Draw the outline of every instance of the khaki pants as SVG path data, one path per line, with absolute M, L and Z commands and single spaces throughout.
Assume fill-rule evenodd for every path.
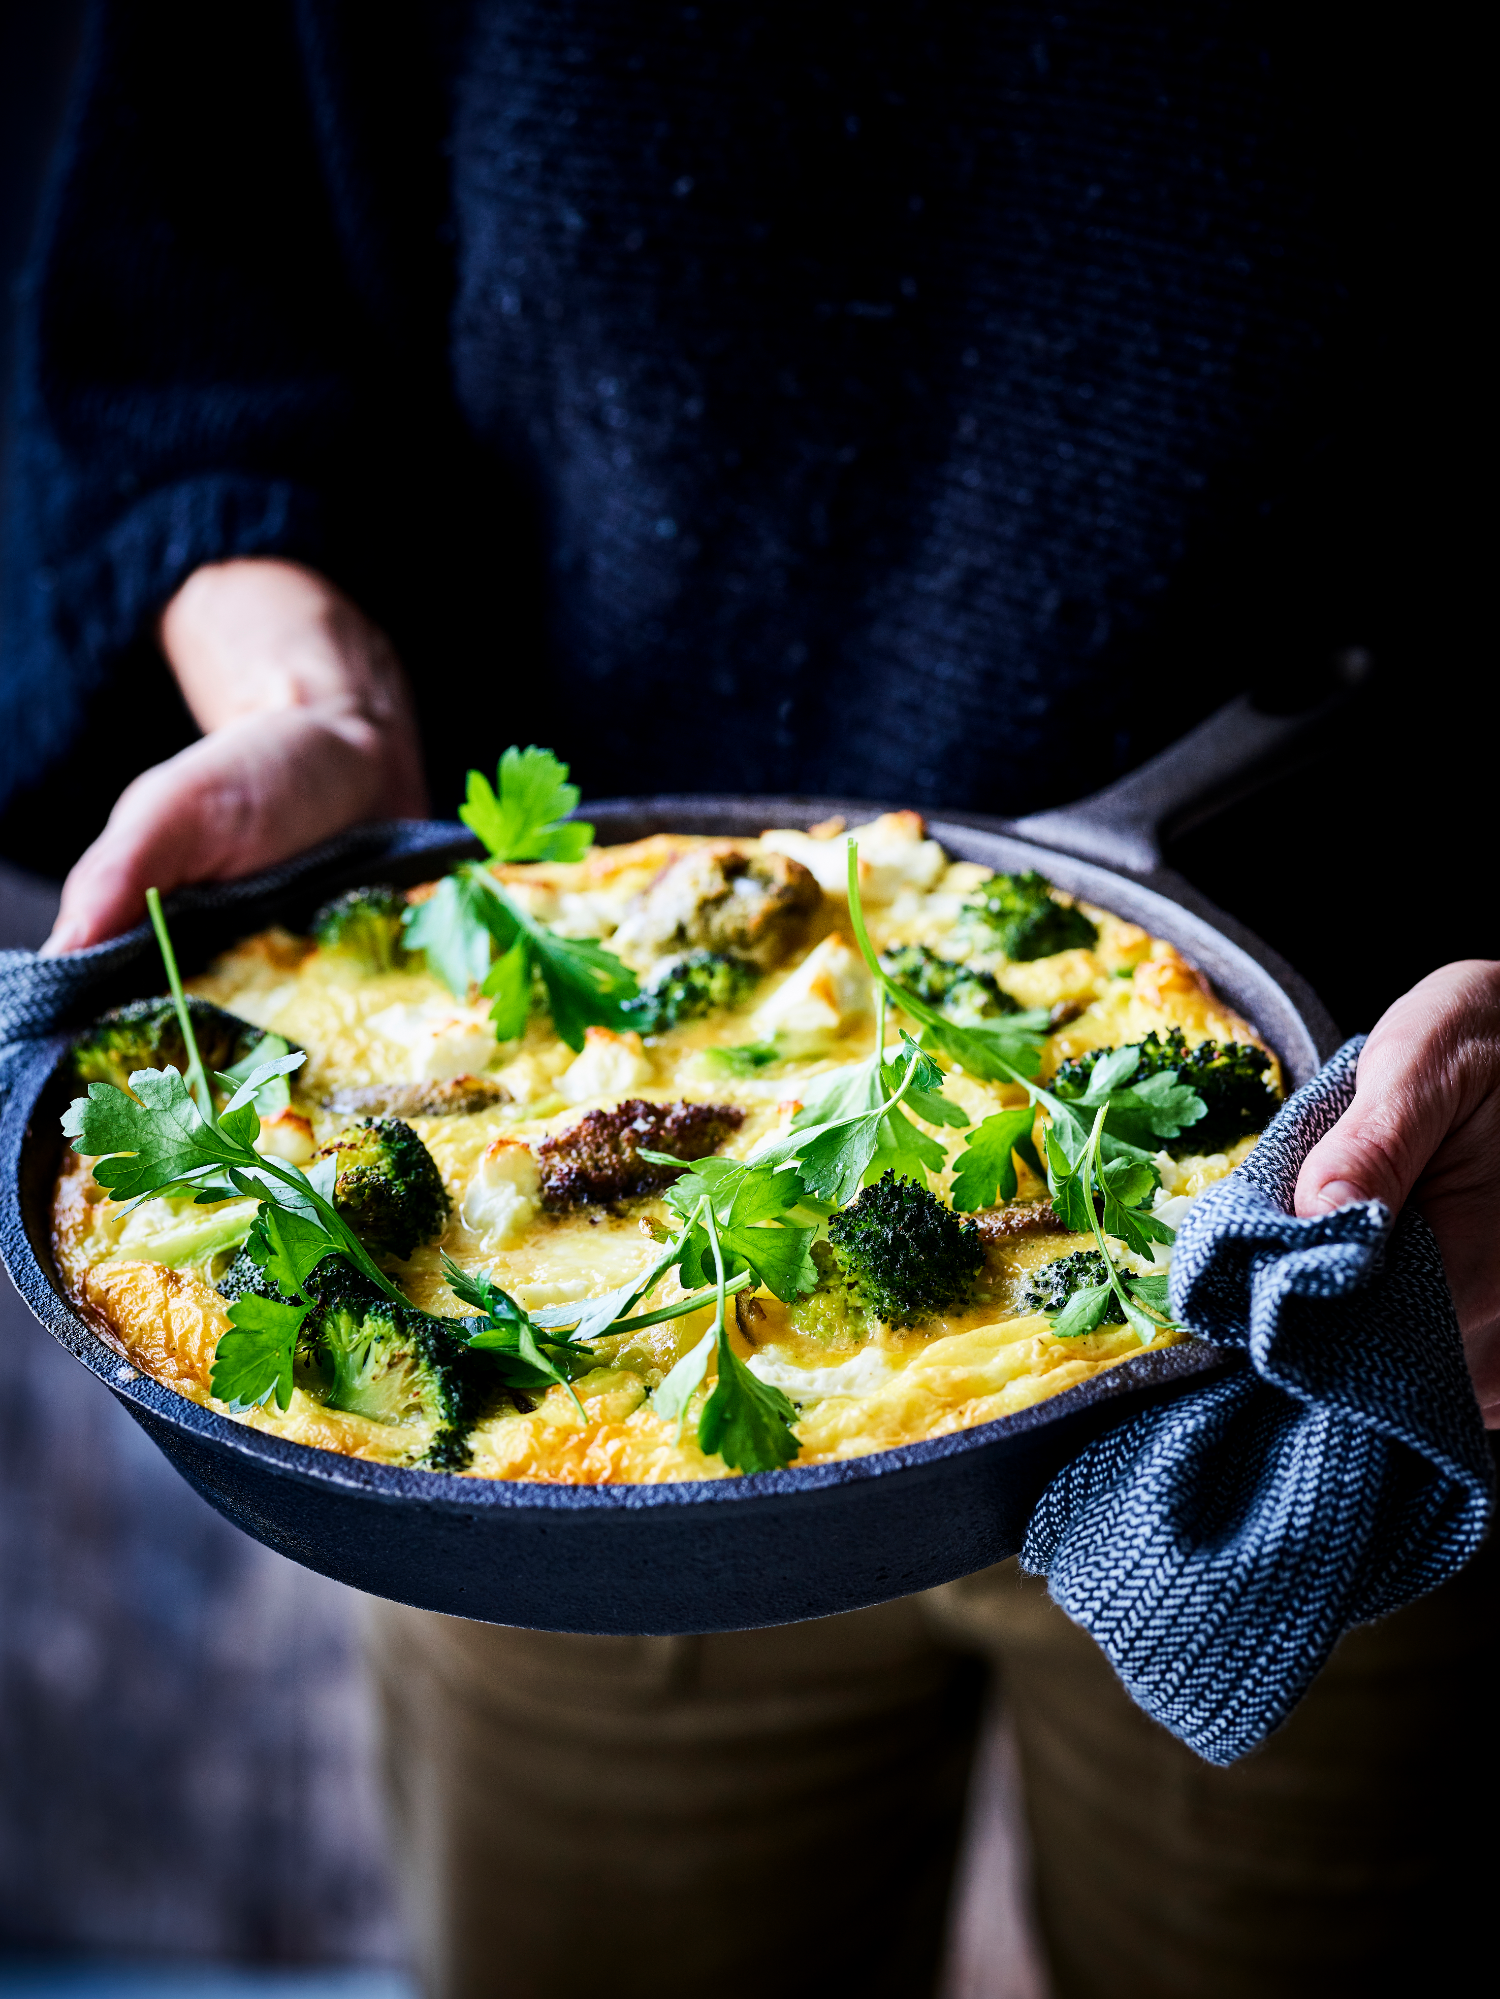
M 995 1667 L 1020 1740 L 1042 1935 L 1058 1999 L 1367 1999 L 1465 1990 L 1469 1950 L 1495 1899 L 1496 1563 L 1488 1548 L 1453 1585 L 1381 1624 L 1350 1634 L 1291 1723 L 1251 1758 L 1224 1772 L 1201 1763 L 1130 1704 L 1098 1650 L 1012 1562 L 927 1595 L 828 1620 L 762 1631 L 683 1639 L 575 1638 L 474 1624 L 382 1603 L 371 1605 L 371 1656 L 380 1692 L 397 1850 L 427 1999 L 724 1999 L 923 1995 L 935 1982 L 984 1673 Z

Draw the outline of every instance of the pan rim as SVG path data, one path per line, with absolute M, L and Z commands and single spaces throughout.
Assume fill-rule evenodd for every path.
M 38 1040 L 13 1063 L 4 1111 L 0 1176 L 0 1246 L 13 1281 L 31 1312 L 114 1396 L 150 1421 L 282 1479 L 388 1505 L 416 1505 L 445 1514 L 530 1513 L 579 1518 L 687 1506 L 739 1504 L 780 1505 L 823 1491 L 880 1481 L 921 1480 L 955 1458 L 991 1450 L 1114 1400 L 1139 1406 L 1246 1365 L 1242 1352 L 1195 1337 L 1181 1345 L 1137 1354 L 1074 1386 L 988 1423 L 849 1458 L 703 1480 L 582 1485 L 466 1476 L 355 1458 L 252 1429 L 161 1384 L 108 1343 L 68 1294 L 46 1246 L 33 1241 L 23 1190 L 27 1152 L 43 1138 L 32 1130 L 34 1114 L 55 1083 L 74 1034 L 64 1031 Z M 1043 846 L 997 820 L 935 813 L 929 823 L 936 838 L 947 828 L 1001 839 L 1071 871 L 1107 878 L 1172 906 L 1247 957 L 1277 986 L 1313 1044 L 1324 1039 L 1278 973 L 1289 971 L 1261 944 L 1198 897 L 1180 901 L 1154 882 Z M 712 794 L 590 801 L 581 810 L 599 818 L 755 815 L 761 805 L 794 808 L 782 823 L 829 817 L 833 811 L 889 811 L 877 801 Z M 469 844 L 464 828 L 454 823 L 454 845 Z

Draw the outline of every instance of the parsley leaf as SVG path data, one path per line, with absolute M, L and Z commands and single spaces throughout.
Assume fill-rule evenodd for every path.
M 260 1210 L 244 1246 L 252 1258 L 289 1298 L 301 1295 L 307 1279 L 328 1256 L 337 1253 L 337 1245 L 316 1223 L 300 1213 L 267 1203 Z
M 1030 1102 L 1018 1108 L 1000 1111 L 983 1120 L 972 1133 L 963 1152 L 958 1155 L 951 1186 L 952 1206 L 960 1212 L 974 1212 L 1014 1198 L 1019 1185 L 1012 1154 L 1019 1148 L 1030 1145 L 1036 1110 Z
M 1110 1315 L 1115 1303 L 1114 1287 L 1109 1283 L 1079 1288 L 1051 1321 L 1051 1330 L 1058 1338 L 1078 1337 L 1095 1331 Z
M 781 1467 L 797 1456 L 801 1445 L 795 1434 L 796 1408 L 779 1389 L 760 1381 L 733 1351 L 729 1340 L 725 1280 L 726 1272 L 712 1199 L 703 1201 L 701 1211 L 712 1245 L 718 1289 L 716 1308 L 717 1382 L 698 1420 L 698 1443 L 705 1452 L 719 1454 L 730 1468 L 752 1473 Z
M 718 1338 L 716 1328 L 710 1327 L 697 1344 L 685 1355 L 679 1359 L 651 1397 L 653 1410 L 665 1420 L 676 1422 L 679 1442 L 687 1407 L 706 1374 L 708 1360 Z
M 259 1118 L 273 1119 L 290 1107 L 290 1090 L 286 1078 L 306 1062 L 306 1053 L 291 1054 L 287 1041 L 281 1036 L 267 1033 L 249 1053 L 226 1071 L 216 1073 L 218 1082 L 230 1086 L 232 1094 L 221 1116 L 238 1109 L 244 1102 L 253 1102 Z
M 1165 1316 L 1170 1311 L 1169 1294 L 1170 1277 L 1168 1272 L 1161 1271 L 1130 1279 L 1129 1288 L 1133 1294 L 1149 1307 Z
M 801 1443 L 795 1435 L 796 1407 L 780 1389 L 759 1380 L 733 1352 L 723 1331 L 718 1338 L 718 1381 L 699 1418 L 698 1441 L 704 1452 L 719 1454 L 731 1468 L 751 1473 L 780 1468 L 798 1455 Z
M 947 1156 L 940 1142 L 917 1130 L 900 1108 L 914 1091 L 931 1106 L 943 1076 L 924 1049 L 905 1034 L 903 1056 L 888 1064 L 880 1054 L 823 1078 L 783 1135 L 762 1143 L 752 1156 L 754 1164 L 777 1166 L 795 1165 L 797 1177 L 809 1195 L 842 1207 L 864 1186 L 889 1169 L 926 1187 L 928 1171 L 941 1171 Z M 941 1122 L 969 1121 L 957 1106 L 945 1105 Z
M 219 1338 L 210 1379 L 211 1393 L 235 1412 L 261 1406 L 274 1395 L 278 1408 L 284 1411 L 290 1404 L 293 1384 L 293 1366 L 297 1336 L 310 1308 L 307 1303 L 292 1303 L 250 1295 L 237 1300 L 229 1309 L 232 1330 Z
M 1094 1065 L 1085 1094 L 1061 1100 L 1087 1114 L 1103 1103 L 1109 1106 L 1108 1131 L 1115 1140 L 1147 1150 L 1160 1149 L 1151 1142 L 1174 1137 L 1206 1116 L 1206 1102 L 1193 1088 L 1180 1082 L 1172 1071 L 1158 1071 L 1132 1087 L 1128 1081 L 1139 1063 L 1140 1045 L 1112 1049 Z
M 319 1226 L 337 1250 L 393 1300 L 406 1301 L 380 1270 L 313 1176 L 253 1149 L 260 1122 L 250 1102 L 210 1123 L 199 1112 L 176 1069 L 137 1071 L 129 1078 L 132 1095 L 106 1083 L 90 1083 L 87 1097 L 74 1099 L 62 1120 L 62 1129 L 80 1151 L 95 1158 L 94 1178 L 118 1200 L 190 1191 L 205 1199 L 220 1199 L 230 1191 L 291 1210 Z
M 698 1162 L 666 1191 L 666 1203 L 685 1225 L 676 1259 L 685 1283 L 717 1282 L 716 1242 L 728 1278 L 745 1272 L 786 1303 L 815 1288 L 818 1274 L 809 1249 L 818 1229 L 787 1223 L 784 1215 L 802 1197 L 797 1173 L 713 1157 Z M 643 1151 L 641 1156 L 652 1163 L 665 1164 L 668 1156 Z M 705 1218 L 712 1212 L 716 1234 L 710 1235 Z
M 563 938 L 533 918 L 483 864 L 464 863 L 441 882 L 429 900 L 408 910 L 404 919 L 407 948 L 425 952 L 430 970 L 460 999 L 477 986 L 494 1001 L 490 1016 L 500 1042 L 523 1033 L 531 1004 L 533 970 L 538 973 L 559 1038 L 576 1051 L 582 1049 L 586 1028 L 594 1024 L 622 1030 L 631 1024 L 621 1008 L 640 991 L 634 973 L 595 940 Z M 578 804 L 578 789 L 566 782 L 567 770 L 550 752 L 532 747 L 524 751 L 512 747 L 502 755 L 497 774 L 498 792 L 479 771 L 469 772 L 468 798 L 459 813 L 499 863 L 533 860 L 579 861 L 592 845 L 593 827 L 562 818 Z
M 482 992 L 495 1001 L 489 1013 L 498 1042 L 513 1039 L 524 1033 L 530 1010 L 532 985 L 530 957 L 525 940 L 519 938 L 496 959 L 481 983 Z
M 267 1204 L 261 1207 L 244 1248 L 286 1296 L 286 1301 L 247 1295 L 228 1308 L 232 1329 L 217 1344 L 210 1384 L 211 1392 L 235 1410 L 261 1406 L 274 1395 L 278 1408 L 286 1410 L 291 1400 L 296 1339 L 313 1303 L 304 1290 L 307 1278 L 338 1247 L 316 1223 L 296 1211 Z
M 290 1404 L 296 1336 L 312 1305 L 303 1288 L 307 1277 L 329 1254 L 340 1254 L 394 1302 L 406 1302 L 331 1203 L 336 1160 L 321 1160 L 308 1173 L 254 1150 L 261 1122 L 256 1106 L 265 1087 L 299 1067 L 306 1056 L 286 1051 L 255 1061 L 244 1075 L 220 1079 L 238 1085 L 223 1111 L 216 1115 L 157 891 L 152 887 L 146 897 L 168 975 L 189 1064 L 189 1082 L 173 1067 L 133 1072 L 127 1092 L 104 1082 L 89 1083 L 87 1096 L 73 1099 L 61 1121 L 62 1130 L 93 1163 L 94 1179 L 120 1201 L 189 1193 L 202 1202 L 239 1194 L 262 1203 L 246 1246 L 287 1299 L 241 1298 L 230 1307 L 231 1330 L 217 1344 L 210 1389 L 235 1409 L 258 1407 L 273 1395 L 282 1410 Z
M 582 1418 L 586 1414 L 572 1386 L 572 1376 L 597 1366 L 596 1358 L 563 1336 L 541 1330 L 516 1300 L 486 1277 L 467 1273 L 445 1253 L 442 1262 L 444 1276 L 455 1296 L 476 1307 L 482 1318 L 470 1322 L 469 1348 L 492 1355 L 504 1384 L 527 1393 L 542 1393 L 552 1386 L 564 1387 Z
M 568 768 L 550 751 L 532 746 L 523 751 L 513 745 L 502 754 L 497 772 L 498 792 L 478 770 L 468 772 L 466 803 L 459 808 L 459 816 L 482 841 L 494 859 L 504 862 L 539 860 L 574 862 L 582 859 L 593 843 L 594 827 L 584 822 L 561 823 L 579 805 L 579 788 L 567 782 Z
M 493 956 L 493 925 L 498 919 L 497 904 L 476 878 L 477 870 L 466 864 L 439 882 L 435 891 L 425 902 L 409 907 L 403 919 L 407 949 L 426 953 L 429 969 L 459 998 L 466 999 L 472 986 L 484 984 Z M 501 948 L 509 944 L 514 928 L 507 925 Z
M 1106 1285 L 1080 1288 L 1053 1322 L 1053 1330 L 1066 1338 L 1093 1331 L 1109 1315 L 1127 1322 L 1144 1344 L 1174 1324 L 1167 1316 L 1166 1275 L 1154 1272 L 1131 1280 L 1128 1291 L 1105 1238 L 1112 1235 L 1139 1253 L 1149 1253 L 1152 1241 L 1172 1242 L 1175 1232 L 1152 1216 L 1143 1205 L 1159 1182 L 1149 1163 L 1124 1157 L 1102 1162 L 1101 1143 L 1108 1104 L 1099 1105 L 1088 1137 L 1080 1144 L 1070 1127 L 1049 1126 L 1046 1135 L 1047 1160 L 1054 1207 L 1071 1230 L 1092 1233 L 1109 1273 Z M 1096 1191 L 1103 1207 L 1102 1225 L 1095 1206 Z
M 603 1025 L 619 1031 L 630 1024 L 621 1010 L 624 1002 L 635 997 L 639 989 L 635 975 L 616 957 L 593 939 L 563 939 L 514 909 L 541 974 L 553 1021 L 560 1038 L 576 1051 L 582 1048 L 588 1025 Z

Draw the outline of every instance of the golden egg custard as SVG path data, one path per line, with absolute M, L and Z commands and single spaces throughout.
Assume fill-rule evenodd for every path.
M 485 1477 L 568 1483 L 715 1479 L 775 1462 L 823 1463 L 961 1430 L 1028 1407 L 1142 1351 L 1183 1339 L 1164 1298 L 1171 1232 L 1192 1199 L 1245 1156 L 1281 1094 L 1276 1059 L 1171 944 L 1041 882 L 950 859 L 910 812 L 846 831 L 839 823 L 739 840 L 667 835 L 551 861 L 493 861 L 460 882 L 342 899 L 305 938 L 277 928 L 245 939 L 190 985 L 207 1068 L 221 1072 L 285 1044 L 306 1062 L 255 1099 L 260 1155 L 311 1173 L 322 1158 L 330 1194 L 408 1310 L 325 1261 L 279 1388 L 261 1398 L 215 1396 L 215 1359 L 239 1298 L 281 1297 L 244 1247 L 258 1213 L 256 1197 L 112 1199 L 89 1157 L 70 1152 L 55 1193 L 56 1256 L 76 1299 L 130 1362 L 181 1394 L 275 1435 L 345 1455 Z M 122 1081 L 148 1008 L 80 1045 L 80 1081 Z M 710 1217 L 700 1201 L 695 1250 L 661 1272 L 691 1200 L 709 1186 L 742 1190 Z M 581 1026 L 565 981 L 591 965 L 611 994 Z M 505 892 L 488 918 L 482 871 Z

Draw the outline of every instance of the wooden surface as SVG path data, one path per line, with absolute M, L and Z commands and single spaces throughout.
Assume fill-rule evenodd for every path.
M 262 1548 L 222 1520 L 184 1484 L 101 1385 L 50 1339 L 0 1276 L 0 1953 L 28 1950 L 179 1956 L 228 1962 L 395 1963 L 402 1955 L 374 1776 L 371 1710 L 357 1660 L 358 1597 Z M 975 1778 L 964 1889 L 957 1906 L 945 1999 L 1045 1999 L 1026 1913 L 1013 1751 L 1002 1723 L 992 1716 Z M 0 947 L 38 942 L 49 928 L 53 899 L 0 867 Z

